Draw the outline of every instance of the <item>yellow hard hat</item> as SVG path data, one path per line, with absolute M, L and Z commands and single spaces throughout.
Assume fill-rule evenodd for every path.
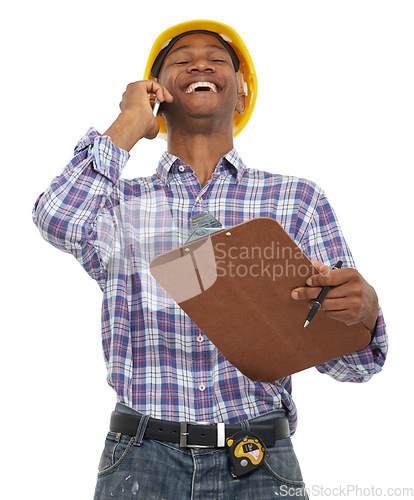
M 234 51 L 237 56 L 239 63 L 237 75 L 239 83 L 240 91 L 246 95 L 246 106 L 243 114 L 235 112 L 233 120 L 233 137 L 237 136 L 246 125 L 253 111 L 257 96 L 257 79 L 252 59 L 243 41 L 236 31 L 226 24 L 210 20 L 194 20 L 181 23 L 171 27 L 161 33 L 155 41 L 150 53 L 145 70 L 144 77 L 145 80 L 149 79 L 154 76 L 151 71 L 159 53 L 165 48 L 174 37 L 190 31 L 208 31 L 217 34 L 230 46 L 229 52 Z M 159 136 L 165 136 L 167 131 L 166 123 L 162 117 L 157 117 L 160 125 Z M 232 56 L 233 63 L 237 72 L 236 64 Z

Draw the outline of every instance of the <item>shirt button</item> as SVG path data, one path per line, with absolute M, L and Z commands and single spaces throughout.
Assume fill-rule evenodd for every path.
M 206 390 L 205 389 L 205 385 L 204 384 L 200 384 L 199 386 L 199 390 L 202 391 Z
M 220 180 L 224 180 L 226 178 L 225 175 L 220 175 L 219 178 Z
M 184 172 L 185 171 L 185 167 L 182 165 L 181 164 L 178 168 L 180 172 Z
M 200 343 L 204 342 L 202 341 L 204 340 L 202 335 L 201 334 L 197 337 L 197 341 Z

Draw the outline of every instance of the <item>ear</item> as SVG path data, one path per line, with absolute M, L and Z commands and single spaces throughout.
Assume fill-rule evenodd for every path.
M 238 93 L 236 107 L 235 109 L 239 114 L 243 114 L 245 110 L 246 104 L 246 95 L 243 93 Z

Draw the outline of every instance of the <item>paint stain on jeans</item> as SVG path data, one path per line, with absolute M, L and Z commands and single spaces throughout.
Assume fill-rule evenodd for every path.
M 136 480 L 133 484 L 132 489 L 132 494 L 135 495 L 136 495 L 139 489 L 139 485 L 137 481 Z

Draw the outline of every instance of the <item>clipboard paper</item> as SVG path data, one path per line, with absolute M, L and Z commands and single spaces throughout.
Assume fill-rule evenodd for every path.
M 266 217 L 255 218 L 160 255 L 153 259 L 150 265 L 151 274 L 218 349 L 235 367 L 253 381 L 271 382 L 294 373 L 365 348 L 371 340 L 370 331 L 361 324 L 349 325 L 329 318 L 321 309 L 306 328 L 302 327 L 309 311 L 308 302 L 291 299 L 291 292 L 295 287 L 305 286 L 308 277 L 318 272 L 298 246 L 274 219 Z

